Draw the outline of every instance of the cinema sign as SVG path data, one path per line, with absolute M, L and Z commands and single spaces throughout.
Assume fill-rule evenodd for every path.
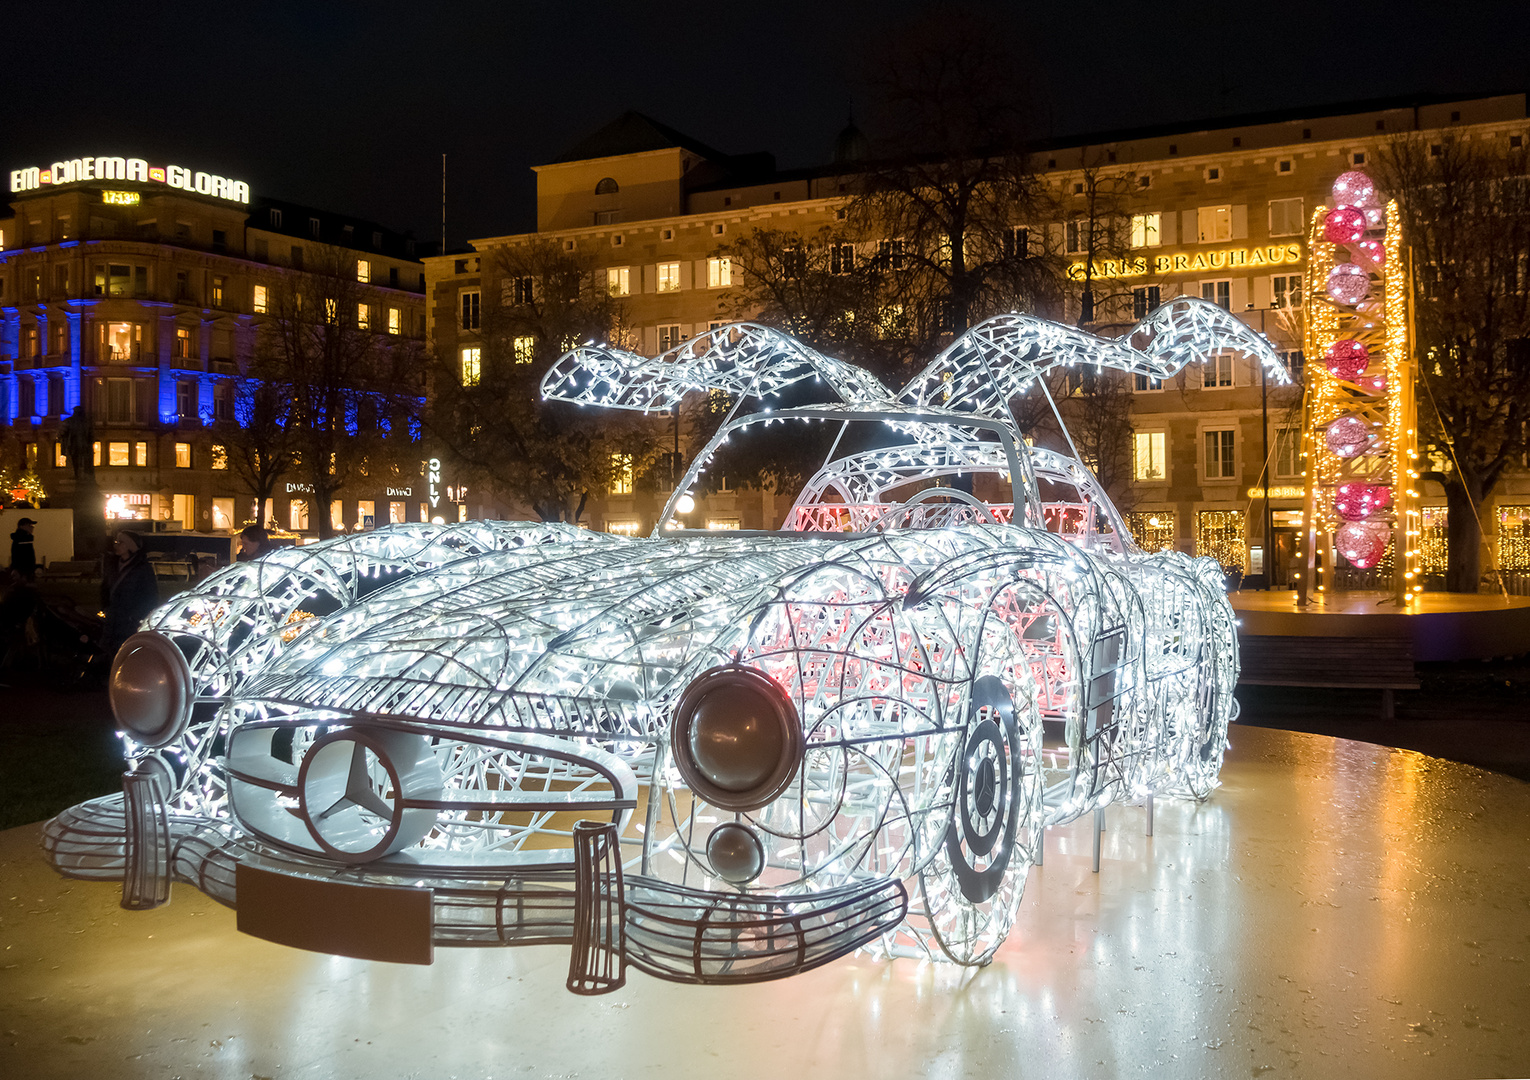
M 1243 270 L 1301 263 L 1302 256 L 1300 244 L 1286 244 L 1170 255 L 1144 256 L 1119 260 L 1095 260 L 1092 277 L 1098 279 L 1155 276 L 1230 270 Z M 1087 264 L 1077 261 L 1069 266 L 1068 273 L 1073 280 L 1085 280 Z
M 112 156 L 96 156 L 53 162 L 48 168 L 32 167 L 10 171 L 10 192 L 20 193 L 51 186 L 101 180 L 115 180 L 144 183 L 159 183 L 174 189 L 247 204 L 250 196 L 249 185 L 245 182 L 175 165 L 153 166 L 143 159 Z

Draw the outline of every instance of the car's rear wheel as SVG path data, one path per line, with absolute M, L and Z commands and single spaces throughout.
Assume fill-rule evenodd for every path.
M 945 833 L 934 855 L 919 876 L 919 928 L 951 961 L 968 966 L 988 963 L 1013 926 L 1030 866 L 1034 863 L 1042 825 L 1041 724 L 1032 694 L 1026 692 L 1021 703 L 1000 678 L 989 674 L 974 681 L 969 698 L 968 719 L 954 763 L 953 802 Z

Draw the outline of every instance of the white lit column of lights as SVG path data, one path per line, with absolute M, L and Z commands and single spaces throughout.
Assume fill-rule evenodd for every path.
M 1321 363 L 1309 363 L 1304 426 L 1305 479 L 1303 571 L 1298 578 L 1299 602 L 1331 592 L 1336 582 L 1332 560 L 1318 555 L 1334 552 L 1362 571 L 1379 565 L 1392 552 L 1395 590 L 1400 601 L 1420 592 L 1415 389 L 1408 302 L 1409 272 L 1401 253 L 1401 231 L 1396 201 L 1383 204 L 1366 174 L 1352 170 L 1337 177 L 1332 190 L 1332 206 L 1319 206 L 1312 217 L 1309 262 L 1312 291 L 1305 308 L 1304 352 Z

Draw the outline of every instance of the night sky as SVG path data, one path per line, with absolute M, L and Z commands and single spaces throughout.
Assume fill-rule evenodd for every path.
M 245 179 L 254 192 L 370 218 L 428 239 L 440 236 L 440 154 L 448 154 L 448 237 L 454 247 L 471 238 L 533 228 L 533 164 L 549 160 L 627 109 L 637 109 L 727 153 L 772 150 L 783 168 L 825 163 L 858 86 L 861 60 L 877 30 L 935 5 L 915 0 L 781 0 L 773 4 L 502 0 L 498 2 L 109 3 L 24 0 L 8 10 L 0 163 L 5 170 L 88 154 L 134 155 Z M 994 5 L 1013 42 L 1014 63 L 1028 76 L 1038 139 L 1387 96 L 1530 88 L 1530 2 L 1400 4 L 1111 2 Z

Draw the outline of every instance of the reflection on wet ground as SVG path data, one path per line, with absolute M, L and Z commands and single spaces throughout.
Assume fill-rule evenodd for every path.
M 564 949 L 440 950 L 432 968 L 393 966 L 304 954 L 236 934 L 233 914 L 180 884 L 169 907 L 143 914 L 120 911 L 115 887 L 59 880 L 41 859 L 34 827 L 0 834 L 0 1076 L 202 1076 L 206 1077 L 687 1076 L 992 1077 L 1214 1076 L 1479 1077 L 1530 1075 L 1530 784 L 1407 752 L 1281 731 L 1237 729 L 1222 788 L 1205 805 L 1159 802 L 1154 838 L 1144 837 L 1141 808 L 1110 810 L 1100 875 L 1091 874 L 1088 823 L 1051 830 L 1044 867 L 1032 870 L 1018 927 L 991 967 L 974 973 L 939 965 L 849 959 L 793 980 L 738 988 L 680 987 L 634 974 L 623 991 L 582 999 L 563 992 Z

